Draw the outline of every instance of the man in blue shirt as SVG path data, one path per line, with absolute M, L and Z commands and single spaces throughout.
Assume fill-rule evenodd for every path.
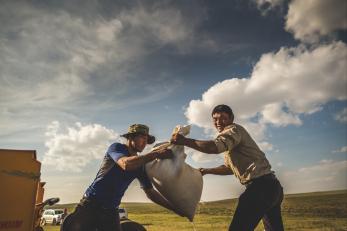
M 158 204 L 166 208 L 174 211 L 173 206 L 157 191 L 153 187 L 145 171 L 144 165 L 149 162 L 157 158 L 163 159 L 173 157 L 172 151 L 167 149 L 154 151 L 143 155 L 137 155 L 138 152 L 142 152 L 147 144 L 151 144 L 155 142 L 155 137 L 149 134 L 149 128 L 145 125 L 139 124 L 135 124 L 130 126 L 127 133 L 123 135 L 127 140 L 126 144 L 114 143 L 108 148 L 100 168 L 93 182 L 88 188 L 74 212 L 63 227 L 64 230 L 79 231 L 109 231 L 114 231 L 121 230 L 118 211 L 121 200 L 130 183 L 136 178 L 140 181 L 141 187 L 144 191 L 149 199 Z

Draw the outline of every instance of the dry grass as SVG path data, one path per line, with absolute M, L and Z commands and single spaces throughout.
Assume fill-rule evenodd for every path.
M 347 230 L 347 190 L 339 191 L 286 195 L 282 207 L 283 215 L 285 226 L 285 230 L 301 231 L 309 230 L 338 231 Z M 189 231 L 193 230 L 193 224 L 182 218 L 156 205 L 149 203 L 125 203 L 121 206 L 127 208 L 129 215 L 129 219 L 133 220 L 144 225 L 148 231 Z M 236 199 L 227 200 L 205 203 L 201 203 L 194 220 L 196 231 L 204 231 L 227 230 L 237 203 Z M 45 231 L 58 231 L 60 227 L 49 226 L 45 226 Z M 73 210 L 75 203 L 68 205 L 60 205 L 57 207 L 68 207 L 69 211 Z M 258 224 L 257 231 L 263 230 L 262 224 Z

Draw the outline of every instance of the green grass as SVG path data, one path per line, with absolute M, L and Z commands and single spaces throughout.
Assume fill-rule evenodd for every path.
M 282 207 L 282 213 L 284 221 L 285 230 L 302 231 L 308 230 L 333 231 L 340 231 L 347 230 L 347 190 L 322 192 L 295 194 L 286 195 Z M 129 219 L 133 220 L 144 225 L 148 231 L 189 231 L 193 230 L 193 224 L 182 218 L 152 203 L 125 203 L 121 205 L 128 210 L 129 215 Z M 237 199 L 226 200 L 204 203 L 200 203 L 197 213 L 194 219 L 195 229 L 199 231 L 227 230 L 237 204 Z M 58 205 L 54 207 L 67 207 L 70 213 L 73 210 L 76 204 L 69 204 L 67 205 Z M 59 227 L 49 226 L 45 226 L 45 231 L 58 231 Z M 256 229 L 257 231 L 264 230 L 261 222 Z

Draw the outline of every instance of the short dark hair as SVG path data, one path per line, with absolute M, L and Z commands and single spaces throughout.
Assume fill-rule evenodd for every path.
M 234 114 L 232 110 L 229 106 L 222 104 L 221 105 L 217 105 L 216 108 L 215 106 L 211 114 L 212 116 L 216 113 L 219 113 L 224 112 L 228 114 L 232 120 L 233 122 L 234 118 Z

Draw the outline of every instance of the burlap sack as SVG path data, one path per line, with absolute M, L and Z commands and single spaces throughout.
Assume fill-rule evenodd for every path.
M 203 185 L 203 181 L 201 173 L 196 169 L 185 163 L 186 155 L 184 152 L 184 146 L 170 144 L 168 141 L 157 145 L 152 149 L 156 149 L 166 147 L 170 148 L 173 152 L 174 156 L 172 159 L 167 159 L 161 160 L 157 159 L 151 162 L 146 164 L 146 171 L 156 189 L 178 210 L 191 221 L 193 220 L 196 210 L 196 209 L 201 197 Z M 176 126 L 174 132 L 178 132 L 183 135 L 187 135 L 190 130 L 190 126 Z

